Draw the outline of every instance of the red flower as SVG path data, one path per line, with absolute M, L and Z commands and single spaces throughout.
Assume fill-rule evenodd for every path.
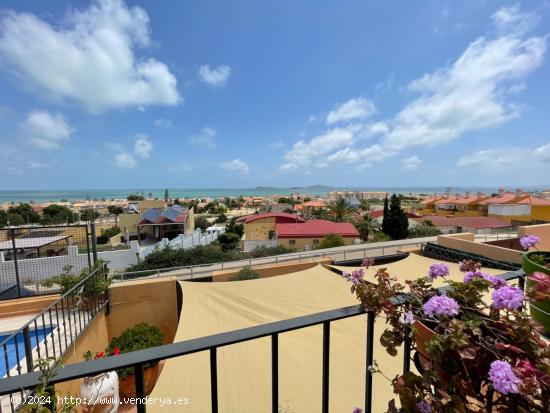
M 113 351 L 113 355 L 119 355 L 120 353 L 120 349 L 117 347 L 115 347 Z
M 96 353 L 95 357 L 96 359 L 101 358 L 103 358 L 105 356 L 104 352 L 100 352 Z

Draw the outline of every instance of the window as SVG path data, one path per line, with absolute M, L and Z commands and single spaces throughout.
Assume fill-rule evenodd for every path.
M 289 240 L 289 245 L 295 245 L 296 244 L 296 240 Z
M 314 239 L 313 242 L 313 244 L 319 244 L 320 240 L 318 239 Z

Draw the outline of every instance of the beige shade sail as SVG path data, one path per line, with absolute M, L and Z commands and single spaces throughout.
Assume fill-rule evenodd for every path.
M 356 304 L 356 299 L 350 292 L 350 284 L 330 270 L 319 265 L 310 269 L 276 277 L 236 282 L 208 283 L 181 282 L 183 293 L 183 304 L 178 330 L 174 341 L 182 341 Z M 219 412 L 224 413 L 257 413 L 271 411 L 271 338 L 263 338 L 218 349 L 218 380 Z M 297 413 L 319 412 L 321 407 L 322 349 L 322 326 L 316 326 L 279 335 L 279 390 L 280 412 Z M 354 407 L 363 405 L 365 392 L 366 316 L 358 316 L 331 323 L 330 370 L 330 412 L 350 413 Z M 167 360 L 151 397 L 166 399 L 188 398 L 190 404 L 172 411 L 199 412 L 210 412 L 210 376 L 208 351 Z M 426 275 L 430 265 L 436 261 L 412 254 L 405 259 L 385 266 L 392 274 L 403 280 Z M 391 358 L 379 344 L 379 337 L 385 327 L 383 318 L 375 323 L 374 357 L 385 374 L 391 378 L 402 372 L 403 354 Z M 374 376 L 373 395 L 373 412 L 384 412 L 388 402 L 393 396 L 389 381 L 378 374 Z M 456 264 L 449 263 L 453 277 L 462 277 Z M 148 407 L 148 411 L 168 411 L 156 403 Z M 373 269 L 368 269 L 366 279 L 372 279 Z M 497 274 L 503 271 L 486 270 L 487 273 Z

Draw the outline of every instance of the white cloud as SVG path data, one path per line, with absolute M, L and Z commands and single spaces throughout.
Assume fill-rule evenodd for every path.
M 168 171 L 176 173 L 183 172 L 187 173 L 192 172 L 193 168 L 191 164 L 187 162 L 178 162 L 168 165 Z
M 249 172 L 249 168 L 247 164 L 240 160 L 241 159 L 236 158 L 236 159 L 222 163 L 222 168 L 223 168 L 229 171 L 242 174 L 245 174 Z
M 164 118 L 159 118 L 154 121 L 154 125 L 160 128 L 169 128 L 173 126 L 172 122 L 170 120 L 162 119 Z
M 95 112 L 112 108 L 151 105 L 176 105 L 182 100 L 176 88 L 177 80 L 165 64 L 153 58 L 143 58 L 136 55 L 136 51 L 151 44 L 151 33 L 148 14 L 140 7 L 127 7 L 122 0 L 98 0 L 85 10 L 71 10 L 57 26 L 30 13 L 7 12 L 0 21 L 0 56 L 22 80 L 33 85 L 42 96 L 44 91 L 51 99 L 74 101 Z
M 513 9 L 515 18 L 510 17 L 511 11 L 496 13 L 500 17 L 494 17 L 498 30 L 486 37 L 480 37 L 471 42 L 463 53 L 450 65 L 441 67 L 409 83 L 408 90 L 414 96 L 396 115 L 370 125 L 363 119 L 374 111 L 374 106 L 365 105 L 366 110 L 361 110 L 363 98 L 352 99 L 334 110 L 327 117 L 327 123 L 348 119 L 356 119 L 352 129 L 344 132 L 328 129 L 310 140 L 299 139 L 285 155 L 281 170 L 295 170 L 299 165 L 333 162 L 371 164 L 397 155 L 405 149 L 416 146 L 429 147 L 446 143 L 459 138 L 470 132 L 496 126 L 521 116 L 521 104 L 511 100 L 517 92 L 524 88 L 526 77 L 540 66 L 546 50 L 546 37 L 527 36 L 527 29 L 533 26 L 534 20 L 529 13 L 521 13 L 518 6 Z M 366 138 L 377 138 L 370 146 L 365 146 Z M 334 145 L 329 138 L 325 144 L 323 137 L 335 135 Z M 514 23 L 504 24 L 511 19 Z
M 496 27 L 501 31 L 506 32 L 512 30 L 518 32 L 525 32 L 530 30 L 539 22 L 539 17 L 535 14 L 522 11 L 519 3 L 506 7 L 504 7 L 496 11 L 491 17 Z
M 417 157 L 419 156 L 414 155 L 409 157 L 402 159 L 401 164 L 402 168 L 408 170 L 413 171 L 417 170 L 420 165 L 423 161 Z
M 327 115 L 326 120 L 327 124 L 333 124 L 338 122 L 347 121 L 355 119 L 365 119 L 376 113 L 376 108 L 372 102 L 364 98 L 353 98 L 338 106 Z
M 29 161 L 28 160 L 28 164 L 29 168 L 34 169 L 49 168 L 53 165 L 51 163 L 36 161 L 31 161 L 33 160 Z
M 463 156 L 457 160 L 457 166 L 461 168 L 476 169 L 480 169 L 497 173 L 504 170 L 525 168 L 525 160 L 528 159 L 531 166 L 550 161 L 550 143 L 537 148 L 517 147 L 508 147 L 494 148 L 482 150 Z
M 146 135 L 138 135 L 136 140 L 134 144 L 134 155 L 142 159 L 148 159 L 151 152 L 153 148 L 153 146 L 151 142 Z
M 153 144 L 145 134 L 137 134 L 134 143 L 133 151 L 129 151 L 120 144 L 114 143 L 107 143 L 106 147 L 116 153 L 113 159 L 113 164 L 118 167 L 127 168 L 133 168 L 137 166 L 138 162 L 136 158 L 139 158 L 143 160 L 148 159 L 153 149 Z
M 226 83 L 231 73 L 231 67 L 227 65 L 221 65 L 216 68 L 212 68 L 208 65 L 202 65 L 199 69 L 198 73 L 201 79 L 206 83 L 213 87 L 222 86 Z
M 38 148 L 51 149 L 59 148 L 61 142 L 69 139 L 74 131 L 65 120 L 64 116 L 60 113 L 52 114 L 46 111 L 40 110 L 35 110 L 28 114 L 23 124 L 31 144 Z
M 545 145 L 544 145 L 537 148 L 533 151 L 533 157 L 538 160 L 544 162 L 550 162 L 550 143 Z
M 195 135 L 190 138 L 190 141 L 193 145 L 206 147 L 209 148 L 214 148 L 217 146 L 215 136 L 216 138 L 217 133 L 216 129 L 209 127 L 204 127 L 198 135 Z
M 285 147 L 285 143 L 284 142 L 280 140 L 280 141 L 270 143 L 269 146 L 270 149 L 281 149 Z
M 127 153 L 118 153 L 120 154 L 116 154 L 114 158 L 114 162 L 115 166 L 123 168 L 133 168 L 137 166 L 137 162 L 135 158 L 131 155 Z

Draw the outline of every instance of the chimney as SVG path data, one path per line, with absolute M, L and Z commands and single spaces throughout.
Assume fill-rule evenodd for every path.
M 518 198 L 522 196 L 523 192 L 521 188 L 517 188 L 515 192 L 515 197 Z
M 501 197 L 504 195 L 504 188 L 499 188 L 498 192 L 498 196 Z

